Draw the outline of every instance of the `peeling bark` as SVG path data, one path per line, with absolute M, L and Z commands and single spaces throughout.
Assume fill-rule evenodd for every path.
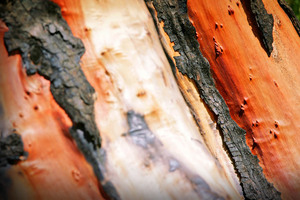
M 53 96 L 56 101 L 64 110 L 68 115 L 74 124 L 70 129 L 70 133 L 80 149 L 91 164 L 98 179 L 103 184 L 103 188 L 112 199 L 119 199 L 113 185 L 105 180 L 101 171 L 103 150 L 100 150 L 101 144 L 100 134 L 95 122 L 94 109 L 94 97 L 95 90 L 88 82 L 80 66 L 80 60 L 85 51 L 82 41 L 74 37 L 68 25 L 61 15 L 60 8 L 54 3 L 50 1 L 35 1 L 28 0 L 24 1 L 18 1 L 8 2 L 0 7 L 1 15 L 2 20 L 7 24 L 9 31 L 5 33 L 4 40 L 9 54 L 21 53 L 23 65 L 25 68 L 28 76 L 33 75 L 37 72 L 42 76 L 51 82 L 50 89 Z
M 281 193 L 282 199 L 298 199 L 300 194 L 300 176 L 298 160 L 300 149 L 298 144 L 300 139 L 298 132 L 299 128 L 299 81 L 299 48 L 300 42 L 299 37 L 287 15 L 277 2 L 270 0 L 263 0 L 264 6 L 268 13 L 272 13 L 274 18 L 273 37 L 273 52 L 269 58 L 260 44 L 260 38 L 254 34 L 253 27 L 249 25 L 248 9 L 243 6 L 237 6 L 235 1 L 223 1 L 218 3 L 206 0 L 196 1 L 190 0 L 188 4 L 188 11 L 189 17 L 196 29 L 199 44 L 202 53 L 209 61 L 216 86 L 229 108 L 231 116 L 238 125 L 246 131 L 246 141 L 252 153 L 257 156 L 265 176 Z M 214 46 L 213 37 L 224 47 L 224 53 L 216 59 Z M 227 8 L 228 3 L 235 10 L 234 17 L 228 15 Z M 215 29 L 215 23 L 222 24 L 224 28 Z M 199 12 L 202 8 L 205 12 Z
M 278 0 L 278 2 L 279 4 L 286 13 L 290 19 L 293 25 L 299 36 L 300 36 L 300 23 L 292 9 L 285 0 Z
M 208 62 L 203 56 L 199 49 L 199 45 L 196 39 L 196 32 L 189 20 L 187 13 L 187 8 L 186 1 L 177 1 L 177 2 L 161 0 L 153 0 L 153 4 L 157 13 L 158 20 L 164 22 L 164 29 L 170 38 L 171 42 L 174 42 L 173 50 L 179 52 L 180 56 L 174 57 L 178 69 L 182 74 L 186 74 L 190 79 L 194 80 L 201 97 L 216 116 L 218 125 L 219 125 L 224 135 L 224 142 L 229 150 L 230 154 L 234 161 L 238 172 L 241 178 L 241 183 L 245 197 L 249 199 L 280 199 L 280 193 L 266 180 L 258 163 L 257 157 L 251 154 L 251 152 L 245 141 L 245 131 L 238 126 L 232 119 L 230 116 L 228 108 L 219 92 L 216 88 L 210 72 L 210 67 Z
M 8 27 L 9 31 L 5 33 L 4 39 L 7 49 L 10 54 L 19 51 L 22 57 L 23 65 L 26 69 L 27 75 L 32 75 L 37 72 L 47 79 L 51 81 L 51 91 L 58 104 L 64 109 L 71 119 L 73 123 L 73 133 L 78 129 L 84 132 L 84 137 L 88 142 L 93 144 L 94 149 L 100 147 L 101 143 L 98 130 L 95 124 L 94 113 L 94 100 L 93 98 L 94 90 L 86 79 L 79 65 L 79 61 L 85 50 L 81 40 L 73 36 L 67 24 L 63 19 L 60 13 L 60 8 L 55 4 L 49 1 L 16 1 L 1 7 L 1 17 Z
M 11 179 L 6 173 L 7 168 L 12 165 L 15 165 L 21 161 L 22 161 L 26 160 L 27 154 L 27 152 L 25 152 L 24 147 L 21 136 L 20 135 L 16 133 L 12 133 L 6 136 L 6 138 L 1 132 L 0 139 L 0 196 L 5 199 L 9 199 L 7 192 L 8 191 L 12 181 Z
M 81 42 L 74 39 L 67 27 L 61 25 L 51 18 L 50 22 L 44 19 L 46 12 L 40 17 L 48 23 L 35 22 L 22 32 L 23 25 L 5 15 L 2 16 L 10 29 L 10 33 L 13 37 L 6 37 L 8 49 L 15 42 L 29 76 L 25 76 L 20 65 L 14 64 L 10 75 L 18 80 L 11 85 L 7 84 L 10 80 L 4 79 L 2 91 L 20 91 L 14 97 L 22 96 L 21 101 L 9 101 L 9 95 L 5 92 L 2 103 L 6 105 L 5 112 L 25 107 L 32 107 L 31 99 L 37 99 L 39 106 L 34 105 L 28 114 L 52 122 L 38 125 L 48 127 L 54 124 L 53 130 L 58 139 L 57 145 L 48 130 L 43 130 L 41 138 L 37 131 L 30 130 L 34 124 L 30 124 L 21 112 L 17 122 L 13 122 L 16 113 L 11 112 L 5 113 L 9 118 L 8 122 L 22 130 L 26 137 L 25 145 L 31 153 L 29 159 L 17 166 L 26 173 L 19 186 L 17 168 L 11 169 L 12 193 L 16 197 L 15 191 L 23 187 L 31 198 L 64 198 L 71 196 L 75 199 L 85 199 L 99 196 L 94 179 L 86 168 L 85 163 L 76 148 L 80 149 L 91 164 L 101 185 L 99 189 L 105 198 L 118 199 L 138 199 L 157 198 L 172 199 L 220 198 L 241 199 L 240 190 L 232 180 L 236 175 L 230 171 L 231 163 L 220 163 L 206 147 L 179 91 L 167 60 L 160 45 L 152 20 L 143 1 L 118 2 L 114 1 L 101 2 L 91 0 L 81 2 L 85 4 L 84 12 L 75 12 L 76 8 L 68 13 L 64 6 L 79 5 L 81 1 L 69 1 L 67 5 L 62 6 L 62 12 L 69 17 L 69 23 L 76 32 L 84 33 L 85 46 L 98 48 L 88 48 L 86 59 L 82 60 L 82 69 L 99 96 L 95 102 L 95 120 L 103 138 L 101 150 L 96 144 L 90 144 L 83 128 L 85 121 L 76 124 L 65 106 L 60 104 L 72 120 L 70 121 L 63 111 L 52 101 L 54 115 L 41 117 L 45 111 L 46 105 L 53 100 L 48 93 L 48 82 L 38 75 L 42 75 L 51 81 L 51 87 L 68 84 L 68 72 L 64 68 L 64 59 L 68 56 L 76 67 L 74 74 L 78 74 L 79 60 L 82 53 Z M 128 126 L 126 113 L 133 109 L 144 125 L 147 120 L 147 134 L 152 133 L 157 139 L 157 149 L 143 150 L 130 139 L 138 137 Z M 68 47 L 58 60 L 45 58 L 43 51 L 64 49 L 65 37 L 70 37 L 66 43 Z M 42 90 L 36 95 L 27 89 L 27 83 L 36 88 L 35 80 L 43 81 Z M 58 168 L 59 178 L 53 173 L 47 180 L 42 177 Z M 18 46 L 19 37 L 28 44 L 24 50 Z M 75 82 L 75 88 L 81 88 L 76 84 L 77 78 L 83 82 L 84 77 L 76 76 L 69 79 Z M 116 15 L 115 10 L 119 10 L 120 16 L 116 22 L 112 17 Z M 46 153 L 37 150 L 47 143 Z M 56 181 L 60 183 L 62 189 L 50 184 Z M 42 173 L 31 176 L 35 172 L 37 165 Z M 78 44 L 78 49 L 73 47 L 69 39 Z M 10 72 L 2 62 L 1 70 Z M 105 21 L 94 20 L 100 14 Z M 77 142 L 77 147 L 73 144 L 69 134 Z M 79 102 L 71 102 L 75 107 L 82 102 L 81 98 Z M 64 79 L 59 83 L 53 82 L 59 78 Z M 133 136 L 124 137 L 126 131 Z M 21 6 L 14 10 L 25 11 Z M 75 20 L 78 16 L 86 21 Z M 56 73 L 53 80 L 50 73 Z M 8 24 L 9 19 L 16 24 Z M 54 44 L 61 48 L 51 48 Z M 98 41 L 99 37 L 108 39 Z M 98 26 L 88 27 L 91 23 Z M 58 95 L 51 89 L 53 96 Z M 39 5 L 32 3 L 29 7 Z M 148 156 L 152 153 L 154 159 Z M 129 73 L 132 69 L 136 73 Z M 60 122 L 61 118 L 67 122 Z M 26 133 L 27 129 L 33 133 Z M 70 153 L 71 157 L 64 157 Z M 63 72 L 66 76 L 60 77 Z M 75 92 L 83 92 L 79 89 Z M 48 152 L 53 153 L 49 157 Z M 61 71 L 55 69 L 60 67 Z M 60 155 L 59 150 L 63 151 Z
M 1 76 L 4 81 L 0 83 L 4 87 L 5 95 L 0 96 L 0 102 L 16 109 L 0 109 L 0 117 L 9 115 L 8 126 L 17 127 L 24 139 L 25 150 L 31 152 L 29 159 L 12 166 L 9 174 L 3 175 L 0 170 L 0 178 L 13 184 L 0 188 L 0 192 L 9 197 L 7 190 L 19 188 L 13 185 L 19 180 L 27 179 L 31 183 L 25 186 L 35 191 L 37 197 L 46 198 L 68 197 L 73 194 L 74 199 L 100 198 L 99 191 L 107 199 L 240 199 L 243 192 L 246 199 L 279 199 L 280 195 L 266 178 L 281 189 L 284 182 L 277 178 L 271 179 L 270 166 L 263 165 L 274 158 L 279 164 L 275 163 L 276 169 L 283 164 L 284 159 L 276 160 L 277 154 L 289 156 L 295 148 L 286 154 L 286 149 L 279 146 L 285 143 L 284 135 L 285 125 L 279 118 L 271 119 L 273 127 L 267 130 L 267 136 L 274 138 L 266 142 L 285 152 L 271 151 L 272 157 L 263 156 L 266 150 L 259 137 L 259 133 L 265 133 L 266 121 L 249 117 L 253 99 L 246 95 L 241 95 L 237 89 L 240 85 L 235 76 L 246 74 L 227 69 L 226 61 L 231 66 L 245 57 L 226 60 L 232 50 L 228 44 L 236 42 L 227 35 L 225 39 L 220 35 L 228 32 L 240 38 L 253 36 L 250 28 L 248 34 L 236 34 L 234 26 L 224 26 L 225 22 L 236 25 L 239 31 L 249 27 L 246 19 L 239 27 L 239 22 L 248 10 L 253 21 L 252 31 L 260 34 L 255 43 L 256 57 L 265 56 L 266 60 L 257 63 L 261 65 L 274 58 L 278 64 L 283 61 L 278 40 L 281 24 L 287 22 L 277 12 L 269 12 L 269 6 L 278 6 L 264 0 L 252 1 L 248 4 L 243 0 L 244 11 L 239 1 L 219 2 L 227 18 L 223 20 L 222 15 L 213 15 L 218 19 L 212 23 L 207 16 L 197 21 L 197 17 L 189 18 L 188 13 L 191 9 L 184 0 L 145 0 L 156 24 L 156 31 L 143 0 L 109 0 L 105 1 L 89 0 L 54 0 L 62 9 L 62 15 L 56 5 L 48 1 L 26 0 L 12 2 L 0 6 L 0 16 L 9 27 L 9 31 L 5 36 L 5 43 L 13 61 L 12 55 L 21 55 L 28 77 L 19 64 L 14 64 L 18 72 L 7 70 L 0 61 L 1 72 L 10 72 L 14 75 L 11 80 L 4 79 L 5 73 Z M 31 116 L 40 117 L 40 126 L 53 127 L 60 144 L 63 148 L 56 146 L 55 140 L 47 138 L 51 131 L 39 139 L 38 130 L 33 131 L 34 124 L 28 125 L 27 113 Z M 210 66 L 215 67 L 221 65 L 218 69 L 225 78 L 224 86 L 230 89 L 229 97 L 222 91 L 218 77 L 212 78 Z M 33 81 L 40 80 L 47 83 L 38 95 L 28 90 L 26 84 L 36 85 Z M 251 51 L 249 43 L 245 43 L 245 47 L 241 45 L 232 51 L 238 51 L 240 56 Z M 65 168 L 52 178 L 46 184 L 42 177 L 60 168 Z M 49 185 L 56 181 L 61 182 L 65 189 L 56 194 L 51 194 L 58 189 Z M 283 83 L 272 78 L 272 85 L 280 92 L 285 88 Z M 197 1 L 203 8 L 196 11 L 210 15 L 216 8 L 209 10 L 202 5 L 205 1 Z M 259 75 L 246 73 L 247 83 L 255 83 Z M 35 104 L 34 100 L 51 104 L 54 108 L 45 111 L 42 106 Z M 200 31 L 191 26 L 210 22 L 209 26 Z M 85 159 L 93 166 L 99 185 L 91 170 L 78 149 L 85 155 Z M 44 154 L 32 149 L 32 140 L 38 150 L 47 143 Z M 43 125 L 41 117 L 50 111 L 54 113 L 44 119 L 51 122 Z M 240 119 L 247 123 L 253 124 L 249 135 L 249 127 L 241 125 Z M 13 97 L 8 94 L 9 90 L 22 92 Z M 198 44 L 203 38 L 209 45 L 201 45 L 201 52 Z M 252 143 L 245 142 L 245 129 Z M 164 39 L 169 40 L 162 50 L 161 46 Z M 15 114 L 19 107 L 26 108 L 22 112 Z M 24 170 L 23 178 L 18 177 L 19 171 Z M 234 96 L 234 103 L 229 102 L 230 96 Z M 256 88 L 257 93 L 261 91 L 262 86 Z M 292 22 L 292 15 L 285 9 Z M 236 70 L 244 66 L 236 64 Z M 238 107 L 238 111 L 232 109 L 232 105 Z M 21 96 L 23 101 L 13 99 Z M 262 110 L 257 105 L 258 111 L 265 110 L 266 104 Z M 260 163 L 255 155 L 261 156 Z M 83 57 L 84 45 L 87 51 Z M 55 102 L 49 92 L 49 85 Z M 19 154 L 14 161 L 20 161 Z M 161 44 L 156 32 L 160 34 Z M 288 171 L 282 175 L 293 174 Z M 171 71 L 177 80 L 177 86 Z M 60 157 L 60 151 L 66 155 Z M 63 14 L 69 25 L 62 18 Z M 259 165 L 263 167 L 265 175 Z M 0 46 L 2 53 L 4 48 Z M 13 83 L 10 87 L 7 83 Z
M 245 0 L 241 0 L 242 4 L 245 5 L 246 8 L 250 9 L 251 13 L 250 11 L 251 16 L 248 17 L 250 18 L 254 17 L 256 24 L 257 27 L 259 31 L 259 36 L 261 39 L 265 49 L 269 57 L 270 57 L 271 54 L 273 50 L 273 45 L 272 47 L 273 41 L 273 32 L 274 20 L 272 14 L 268 14 L 266 10 L 262 1 L 263 0 L 250 0 L 252 1 Z
M 11 165 L 16 164 L 20 161 L 25 159 L 26 153 L 24 150 L 23 144 L 21 136 L 15 133 L 13 133 L 3 138 L 1 134 L 0 143 L 0 167 L 6 167 L 7 165 Z

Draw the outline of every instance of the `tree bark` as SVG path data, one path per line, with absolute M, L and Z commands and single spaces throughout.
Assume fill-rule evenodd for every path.
M 300 197 L 297 165 L 299 135 L 297 137 L 298 83 L 297 52 L 299 48 L 298 22 L 289 8 L 281 1 L 262 0 L 244 1 L 214 1 L 120 0 L 97 1 L 93 0 L 57 1 L 26 0 L 0 3 L 1 19 L 0 34 L 0 73 L 1 161 L 1 196 L 5 199 L 199 199 L 294 199 Z

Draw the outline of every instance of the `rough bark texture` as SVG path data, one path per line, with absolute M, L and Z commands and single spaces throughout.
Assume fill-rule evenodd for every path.
M 237 0 L 216 2 L 207 0 L 188 0 L 188 15 L 196 30 L 197 38 L 201 51 L 210 64 L 216 87 L 224 99 L 229 109 L 232 119 L 242 128 L 246 131 L 246 142 L 253 154 L 257 156 L 265 176 L 281 193 L 282 199 L 299 199 L 300 193 L 299 164 L 298 160 L 300 149 L 298 144 L 300 140 L 298 132 L 299 128 L 299 88 L 300 84 L 299 73 L 299 52 L 300 38 L 289 18 L 277 1 L 269 0 L 263 0 L 264 6 L 268 13 L 272 14 L 274 19 L 273 36 L 273 50 L 269 58 L 265 51 L 255 28 L 255 17 L 248 14 L 250 7 L 246 7 Z M 223 53 L 216 59 L 213 36 L 223 48 Z M 228 4 L 234 11 L 234 15 L 228 15 Z M 220 27 L 215 28 L 216 22 Z
M 94 102 L 93 98 L 94 90 L 87 81 L 80 67 L 80 59 L 85 50 L 81 40 L 73 36 L 67 24 L 60 14 L 60 8 L 55 4 L 49 1 L 29 1 L 17 1 L 7 4 L 1 8 L 1 17 L 7 25 L 9 29 L 4 38 L 7 49 L 10 54 L 19 51 L 22 57 L 23 64 L 26 69 L 28 75 L 38 73 L 51 81 L 51 91 L 55 99 L 62 108 L 67 112 L 73 123 L 73 133 L 78 129 L 84 132 L 84 138 L 90 143 L 92 143 L 94 148 L 100 147 L 100 142 L 99 133 L 96 127 L 94 117 Z
M 26 159 L 27 154 L 24 150 L 22 139 L 20 135 L 16 133 L 12 133 L 5 137 L 1 132 L 0 139 L 0 196 L 4 199 L 8 199 L 7 191 L 11 183 L 11 179 L 10 178 L 5 172 L 5 170 L 8 166 L 17 164 L 18 162 L 23 161 Z
M 241 191 L 236 173 L 239 177 L 246 199 L 279 199 L 279 193 L 266 181 L 265 176 L 286 196 L 296 198 L 299 186 L 297 178 L 297 141 L 296 133 L 298 121 L 297 80 L 297 59 L 290 50 L 297 52 L 298 36 L 286 15 L 288 15 L 298 33 L 299 22 L 295 21 L 292 12 L 279 0 L 279 4 L 267 0 L 243 1 L 243 9 L 239 0 L 215 2 L 207 0 L 190 2 L 187 10 L 186 1 L 146 0 L 159 32 L 165 26 L 160 36 L 169 38 L 174 51 L 166 58 L 143 0 L 109 0 L 105 1 L 89 0 L 55 0 L 62 9 L 62 13 L 76 36 L 81 38 L 88 51 L 80 62 L 84 49 L 82 42 L 74 37 L 60 13 L 59 8 L 49 1 L 26 0 L 22 1 L 12 1 L 0 7 L 0 16 L 10 28 L 5 37 L 5 44 L 11 55 L 5 62 L 0 62 L 1 86 L 0 104 L 5 105 L 5 112 L 0 111 L 0 119 L 8 117 L 5 129 L 16 128 L 22 137 L 26 151 L 32 152 L 26 161 L 9 167 L 9 181 L 14 184 L 20 180 L 14 173 L 19 174 L 18 168 L 24 171 L 24 177 L 31 183 L 23 187 L 34 188 L 37 197 L 68 197 L 73 194 L 74 199 L 100 198 L 99 185 L 90 168 L 77 148 L 81 150 L 92 165 L 106 198 L 117 199 L 143 199 L 147 197 L 170 199 L 239 199 Z M 5 155 L 0 163 L 11 164 L 23 159 L 25 155 L 20 137 L 14 134 L 0 139 L 0 146 Z M 207 106 L 200 107 L 209 117 L 200 117 L 193 100 L 203 103 L 202 98 Z M 170 65 L 177 80 L 191 113 L 183 99 L 173 78 Z M 38 87 L 37 80 L 42 82 L 42 92 L 31 92 Z M 6 58 L 6 52 L 2 44 L 0 57 Z M 27 77 L 19 61 L 20 54 L 27 73 Z M 64 111 L 53 101 L 49 88 L 50 82 L 52 95 Z M 264 174 L 258 164 L 258 160 L 251 152 L 259 157 Z M 288 110 L 282 115 L 272 115 L 283 112 L 282 105 Z M 215 83 L 210 73 L 210 65 L 214 73 Z M 57 194 L 53 193 L 62 185 L 63 189 Z M 219 130 L 223 134 L 224 148 L 220 137 Z M 247 147 L 243 130 L 247 130 Z M 200 126 L 205 123 L 209 124 L 207 130 Z M 294 89 L 291 95 L 287 93 L 292 85 Z M 57 187 L 51 187 L 55 181 L 61 184 Z M 9 187 L 5 186 L 0 191 L 9 191 Z M 100 130 L 103 140 L 100 150 Z M 232 158 L 236 172 L 233 167 L 228 157 Z M 8 151 L 8 146 L 13 147 L 13 152 Z M 72 193 L 73 188 L 82 191 Z M 1 37 L 4 31 L 0 24 Z M 6 72 L 12 79 L 6 79 Z M 21 187 L 14 186 L 16 192 Z M 270 83 L 271 87 L 260 80 Z M 49 139 L 49 134 L 56 139 Z M 164 49 L 167 55 L 170 50 Z M 38 127 L 47 128 L 41 131 Z M 291 37 L 283 37 L 290 33 Z M 36 127 L 32 122 L 39 123 Z
M 221 129 L 223 134 L 225 146 L 229 149 L 230 154 L 233 159 L 238 172 L 241 178 L 241 183 L 245 197 L 249 199 L 280 199 L 280 193 L 266 180 L 258 163 L 257 157 L 251 154 L 251 152 L 245 141 L 245 131 L 242 129 L 231 119 L 228 108 L 223 99 L 216 88 L 210 72 L 210 67 L 208 62 L 203 56 L 199 49 L 199 45 L 196 39 L 196 33 L 194 28 L 188 18 L 187 11 L 186 1 L 179 1 L 155 0 L 145 2 L 152 2 L 156 10 L 158 19 L 164 22 L 164 29 L 170 38 L 171 42 L 174 42 L 174 50 L 179 52 L 180 56 L 175 57 L 176 65 L 180 72 L 187 75 L 190 79 L 194 80 L 202 98 L 215 115 L 217 119 L 217 122 Z M 154 15 L 153 10 L 151 15 Z
M 270 56 L 273 50 L 273 45 L 272 47 L 273 41 L 273 32 L 274 20 L 272 14 L 268 14 L 266 10 L 262 1 L 263 0 L 252 0 L 250 1 L 246 0 L 242 0 L 242 4 L 251 9 L 248 10 L 251 10 L 250 14 L 254 16 L 255 22 L 257 27 L 259 31 L 259 36 L 263 43 L 265 49 L 268 55 L 269 56 Z M 253 18 L 250 15 L 249 18 Z
M 292 9 L 285 0 L 278 0 L 278 2 L 279 4 L 286 13 L 290 19 L 293 25 L 299 36 L 300 36 L 300 23 Z
M 0 167 L 6 167 L 4 166 L 15 164 L 24 159 L 26 155 L 26 153 L 24 150 L 23 144 L 21 136 L 16 133 L 13 133 L 9 135 L 5 137 L 3 137 L 1 133 L 0 137 L 1 135 L 0 142 Z
M 74 34 L 82 39 L 87 49 L 81 61 L 82 68 L 87 78 L 97 93 L 98 97 L 95 102 L 95 119 L 103 139 L 101 150 L 96 152 L 90 148 L 83 149 L 82 146 L 90 146 L 84 137 L 83 130 L 78 129 L 73 135 L 79 147 L 87 155 L 94 157 L 95 152 L 103 177 L 99 176 L 103 187 L 110 198 L 134 199 L 185 199 L 212 198 L 241 199 L 241 190 L 233 167 L 222 146 L 221 138 L 212 134 L 212 138 L 216 141 L 217 147 L 212 152 L 207 148 L 192 116 L 180 93 L 168 62 L 164 54 L 152 21 L 144 2 L 140 0 L 119 1 L 113 0 L 104 1 L 90 0 L 60 1 L 56 2 L 61 6 L 63 15 L 68 22 Z M 98 186 L 93 175 L 85 169 L 87 164 L 69 135 L 72 123 L 66 114 L 54 101 L 49 91 L 50 83 L 37 73 L 27 77 L 20 62 L 20 55 L 8 56 L 2 44 L 0 51 L 4 59 L 16 61 L 7 66 L 5 62 L 1 62 L 1 87 L 1 103 L 5 108 L 5 115 L 8 119 L 7 127 L 16 126 L 24 138 L 25 149 L 29 151 L 29 159 L 9 168 L 25 170 L 24 178 L 29 184 L 19 183 L 7 191 L 14 194 L 21 189 L 29 189 L 37 197 L 51 199 L 99 199 L 99 194 L 94 186 Z M 17 171 L 9 171 L 13 183 L 19 182 Z M 36 33 L 40 24 L 33 21 L 31 31 Z M 47 28 L 41 32 L 51 37 Z M 14 79 L 5 79 L 4 73 L 8 74 Z M 209 126 L 210 130 L 216 129 L 213 122 Z M 143 141 L 144 137 L 150 138 L 149 143 Z M 152 137 L 156 138 L 154 143 L 150 142 Z M 146 144 L 147 148 L 141 146 L 135 144 Z M 32 90 L 41 87 L 39 91 Z M 37 105 L 37 109 L 31 109 Z M 8 92 L 13 91 L 14 95 Z
M 68 25 L 61 15 L 60 8 L 54 3 L 50 1 L 27 0 L 25 1 L 12 1 L 1 5 L 0 9 L 1 13 L 0 17 L 5 22 L 9 29 L 5 34 L 4 38 L 7 50 L 10 54 L 19 53 L 21 54 L 23 65 L 25 67 L 28 76 L 38 73 L 51 82 L 50 89 L 53 96 L 56 101 L 66 112 L 72 121 L 73 125 L 70 130 L 71 135 L 75 140 L 79 148 L 83 153 L 88 161 L 92 164 L 95 173 L 98 179 L 102 183 L 103 188 L 112 199 L 118 199 L 118 196 L 112 184 L 105 181 L 101 171 L 101 162 L 105 161 L 104 151 L 100 150 L 101 144 L 101 138 L 97 127 L 95 123 L 94 108 L 94 89 L 87 80 L 80 66 L 80 59 L 85 51 L 82 41 L 74 37 Z

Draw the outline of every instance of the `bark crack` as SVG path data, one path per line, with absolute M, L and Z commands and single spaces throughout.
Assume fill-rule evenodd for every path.
M 194 80 L 201 97 L 207 105 L 210 110 L 214 113 L 218 125 L 222 131 L 224 143 L 229 150 L 230 155 L 239 174 L 240 180 L 244 195 L 246 199 L 280 199 L 280 194 L 266 179 L 259 164 L 258 158 L 252 154 L 246 143 L 245 136 L 245 131 L 238 126 L 234 120 L 230 117 L 229 110 L 224 100 L 216 88 L 210 72 L 210 66 L 206 58 L 204 58 L 200 50 L 198 41 L 196 39 L 196 32 L 189 19 L 187 12 L 187 4 L 186 0 L 178 0 L 174 1 L 170 0 L 145 0 L 151 13 L 150 3 L 152 3 L 157 12 L 157 15 L 159 22 L 164 21 L 164 29 L 169 36 L 170 40 L 175 44 L 173 48 L 174 50 L 179 52 L 180 56 L 174 57 L 178 69 L 182 74 L 187 75 L 190 79 Z

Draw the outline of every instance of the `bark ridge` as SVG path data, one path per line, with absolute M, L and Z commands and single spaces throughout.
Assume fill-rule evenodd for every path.
M 181 55 L 174 57 L 178 69 L 182 74 L 186 75 L 195 82 L 200 94 L 200 96 L 214 114 L 217 120 L 217 123 L 222 132 L 225 145 L 229 150 L 230 157 L 232 158 L 235 166 L 240 177 L 241 184 L 245 198 L 250 199 L 280 199 L 280 194 L 266 179 L 259 164 L 258 158 L 252 154 L 246 143 L 245 136 L 245 131 L 238 126 L 234 120 L 230 117 L 229 110 L 224 100 L 216 88 L 210 72 L 210 66 L 206 58 L 205 59 L 199 49 L 199 44 L 196 38 L 196 32 L 189 19 L 187 12 L 187 4 L 186 0 L 179 0 L 175 1 L 167 0 L 146 0 L 148 6 L 153 18 L 157 17 L 159 22 L 164 22 L 164 29 L 174 44 L 173 49 Z M 151 8 L 150 4 L 154 4 L 155 12 Z M 158 13 L 156 17 L 155 10 Z

